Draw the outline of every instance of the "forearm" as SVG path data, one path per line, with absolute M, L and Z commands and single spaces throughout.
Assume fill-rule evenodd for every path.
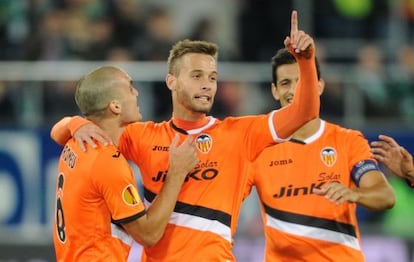
M 274 114 L 273 123 L 277 133 L 280 138 L 286 138 L 290 136 L 299 128 L 307 122 L 319 116 L 320 102 L 316 69 L 314 53 L 309 59 L 297 59 L 300 72 L 299 80 L 296 88 L 296 92 L 292 104 L 279 110 Z
M 176 174 L 169 173 L 163 186 L 160 192 L 154 200 L 151 205 L 147 211 L 147 223 L 146 227 L 156 242 L 161 238 L 163 234 L 168 223 L 172 213 L 175 207 L 178 196 L 182 186 L 182 181 L 174 176 Z
M 64 145 L 70 138 L 71 136 L 70 131 L 68 127 L 68 123 L 71 121 L 72 117 L 65 117 L 62 119 L 53 126 L 50 133 L 51 138 L 58 144 L 60 145 Z
M 394 192 L 392 188 L 387 182 L 382 182 L 368 188 L 360 188 L 356 189 L 359 196 L 357 203 L 358 204 L 368 209 L 373 210 L 379 211 L 380 210 L 389 209 L 393 207 L 395 203 L 395 196 Z
M 53 140 L 59 145 L 63 145 L 71 138 L 73 133 L 81 126 L 85 124 L 89 123 L 89 121 L 79 116 L 74 116 L 72 117 L 65 117 L 58 122 L 52 127 L 50 135 Z

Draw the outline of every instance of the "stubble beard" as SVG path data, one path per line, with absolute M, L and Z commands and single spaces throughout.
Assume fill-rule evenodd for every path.
M 183 100 L 182 100 L 185 107 L 193 112 L 197 113 L 208 114 L 211 110 L 213 104 L 211 103 L 209 104 L 211 105 L 203 106 L 198 105 L 198 102 L 194 100 L 190 97 L 186 95 L 185 95 Z

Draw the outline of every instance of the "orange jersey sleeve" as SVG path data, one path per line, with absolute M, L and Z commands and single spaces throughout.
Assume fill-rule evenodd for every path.
M 265 149 L 252 165 L 251 170 L 252 174 L 251 183 L 255 185 L 262 205 L 262 213 L 265 229 L 266 246 L 265 251 L 265 261 L 294 261 L 298 260 L 315 261 L 365 261 L 360 246 L 360 235 L 357 220 L 355 203 L 345 203 L 338 206 L 323 197 L 312 193 L 312 189 L 334 181 L 338 182 L 352 188 L 357 186 L 357 180 L 367 172 L 376 168 L 370 154 L 368 141 L 357 131 L 347 129 L 322 121 L 321 128 L 316 134 L 302 142 L 298 141 L 282 143 Z
M 313 50 L 311 58 L 307 59 L 298 59 L 299 73 L 299 79 L 292 104 L 276 111 L 273 117 L 273 122 L 276 134 L 282 140 L 290 137 L 297 129 L 310 120 L 315 118 L 319 115 L 320 103 L 317 74 L 315 62 L 314 49 Z
M 60 145 L 64 145 L 72 136 L 76 130 L 80 128 L 83 124 L 84 125 L 91 122 L 79 116 L 76 116 L 72 117 L 65 117 L 55 124 L 52 128 L 50 133 L 51 137 L 56 143 Z

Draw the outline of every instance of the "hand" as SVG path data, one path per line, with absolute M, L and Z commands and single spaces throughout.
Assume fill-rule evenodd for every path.
M 323 196 L 332 202 L 334 202 L 338 205 L 343 204 L 341 203 L 348 202 L 355 203 L 359 200 L 359 196 L 358 192 L 347 187 L 337 182 L 332 182 L 322 188 L 314 188 L 312 193 Z
M 86 124 L 80 127 L 73 135 L 73 136 L 78 143 L 82 151 L 86 151 L 85 143 L 89 144 L 92 148 L 96 148 L 97 146 L 96 141 L 104 145 L 112 144 L 112 140 L 109 137 L 101 128 L 96 125 L 92 123 L 88 124 Z
M 312 37 L 311 37 L 303 31 L 298 29 L 298 18 L 297 11 L 293 9 L 291 16 L 291 27 L 290 36 L 287 36 L 284 41 L 285 47 L 298 59 L 302 58 L 309 59 L 311 58 L 314 50 L 314 41 Z
M 405 148 L 401 146 L 392 138 L 384 135 L 379 136 L 380 141 L 375 141 L 371 142 L 371 152 L 373 153 L 373 157 L 382 163 L 393 173 L 402 178 L 406 179 L 410 179 L 410 174 L 414 175 L 413 157 Z
M 188 135 L 181 145 L 178 146 L 179 136 L 180 135 L 176 134 L 169 149 L 169 164 L 170 164 L 168 172 L 168 176 L 176 176 L 183 179 L 180 181 L 183 181 L 187 174 L 195 167 L 199 160 L 195 143 L 193 136 Z

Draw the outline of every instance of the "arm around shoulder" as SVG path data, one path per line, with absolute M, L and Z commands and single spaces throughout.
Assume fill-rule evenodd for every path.
M 51 138 L 58 144 L 60 145 L 64 145 L 72 136 L 74 132 L 82 126 L 88 123 L 90 123 L 89 121 L 79 116 L 75 116 L 71 117 L 65 117 L 56 123 L 52 128 L 50 134 Z

